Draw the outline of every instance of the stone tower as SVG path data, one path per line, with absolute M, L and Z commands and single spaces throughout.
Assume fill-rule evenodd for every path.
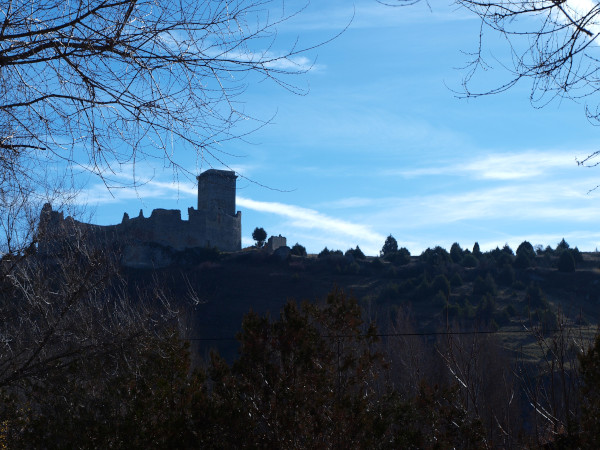
M 236 176 L 234 171 L 228 171 L 222 170 L 210 169 L 198 175 L 198 211 L 218 211 L 231 216 L 236 216 L 235 204 L 236 186 Z

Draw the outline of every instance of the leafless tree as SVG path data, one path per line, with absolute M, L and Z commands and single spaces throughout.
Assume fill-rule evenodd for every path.
M 312 46 L 302 47 L 293 42 L 281 51 L 277 37 L 277 26 L 299 12 L 286 9 L 285 1 L 257 0 L 92 0 L 70 2 L 55 0 L 6 0 L 0 7 L 0 178 L 32 176 L 31 171 L 22 170 L 26 163 L 51 163 L 88 170 L 102 177 L 107 184 L 117 183 L 111 176 L 125 165 L 133 165 L 142 158 L 156 158 L 162 164 L 179 168 L 177 152 L 194 152 L 198 161 L 214 164 L 221 163 L 224 153 L 218 145 L 248 131 L 248 127 L 236 129 L 238 123 L 252 118 L 246 113 L 240 97 L 248 83 L 268 79 L 295 93 L 303 92 L 288 76 L 301 74 L 311 67 L 303 54 Z M 265 123 L 256 121 L 253 129 Z
M 535 107 L 542 107 L 556 97 L 575 99 L 587 98 L 588 102 L 585 109 L 588 120 L 600 125 L 600 104 L 595 99 L 600 90 L 600 50 L 598 37 L 600 33 L 600 3 L 595 0 L 586 1 L 568 0 L 502 0 L 490 1 L 468 0 L 454 0 L 457 5 L 474 13 L 482 20 L 475 51 L 470 54 L 463 83 L 463 95 L 473 97 L 504 92 L 524 80 L 531 81 L 530 100 Z M 500 65 L 507 71 L 508 79 L 499 85 L 481 87 L 480 81 L 485 79 L 483 74 L 494 64 Z M 499 36 L 507 45 L 507 54 L 500 56 L 501 61 L 494 59 L 486 50 L 490 39 L 497 44 Z M 600 152 L 595 152 L 577 163 L 593 167 L 599 164 Z M 415 0 L 389 0 L 383 3 L 397 6 L 415 4 Z

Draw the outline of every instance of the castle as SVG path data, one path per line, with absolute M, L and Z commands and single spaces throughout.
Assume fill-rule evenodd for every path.
M 198 209 L 188 208 L 188 220 L 181 220 L 181 210 L 154 209 L 148 218 L 144 217 L 142 209 L 137 217 L 131 219 L 126 212 L 120 224 L 105 226 L 95 225 L 77 221 L 71 217 L 64 218 L 63 212 L 53 211 L 50 204 L 44 204 L 40 218 L 38 251 L 51 254 L 56 236 L 61 235 L 71 239 L 77 238 L 95 246 L 120 246 L 127 260 L 142 260 L 151 245 L 181 250 L 198 247 L 215 247 L 222 251 L 231 252 L 241 250 L 241 211 L 235 211 L 236 177 L 235 172 L 222 170 L 210 169 L 198 175 Z

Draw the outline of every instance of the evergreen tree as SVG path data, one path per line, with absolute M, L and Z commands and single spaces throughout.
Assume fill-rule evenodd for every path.
M 384 257 L 389 256 L 393 254 L 398 251 L 398 244 L 395 238 L 390 234 L 386 239 L 384 244 L 380 252 L 380 256 Z
M 306 248 L 298 243 L 296 243 L 291 249 L 290 253 L 297 256 L 306 257 L 307 253 Z
M 460 246 L 456 241 L 455 243 L 453 243 L 450 250 L 450 254 L 451 258 L 454 263 L 459 263 L 463 260 L 464 252 Z
M 267 238 L 267 234 L 265 230 L 261 227 L 256 227 L 252 234 L 252 238 L 256 241 L 256 247 L 260 248 L 263 247 Z
M 560 272 L 575 272 L 575 261 L 571 251 L 567 249 L 560 254 L 558 262 L 557 267 Z

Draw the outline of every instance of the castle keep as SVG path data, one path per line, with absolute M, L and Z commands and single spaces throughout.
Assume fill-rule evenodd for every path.
M 235 172 L 229 171 L 209 169 L 198 176 L 198 209 L 188 208 L 188 220 L 181 220 L 181 210 L 154 209 L 147 219 L 141 210 L 138 217 L 131 218 L 125 213 L 121 224 L 106 226 L 95 225 L 77 221 L 70 217 L 65 219 L 62 212 L 54 211 L 49 203 L 44 206 L 40 219 L 40 238 L 38 249 L 43 252 L 51 252 L 53 236 L 67 233 L 69 237 L 78 238 L 95 246 L 121 246 L 125 255 L 135 259 L 142 256 L 144 247 L 154 244 L 179 250 L 197 247 L 215 247 L 222 251 L 237 251 L 241 249 L 241 211 L 235 211 L 236 177 Z

